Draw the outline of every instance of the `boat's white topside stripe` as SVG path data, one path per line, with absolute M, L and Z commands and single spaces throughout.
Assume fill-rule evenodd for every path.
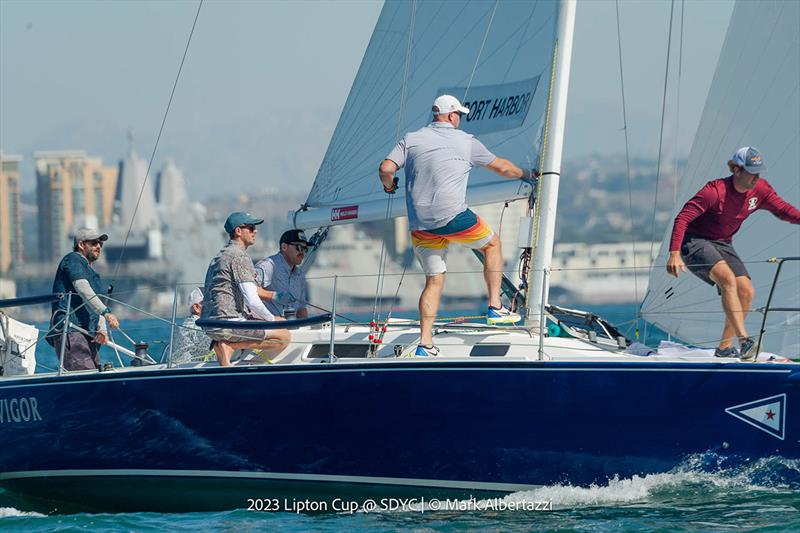
M 456 367 L 444 366 L 453 361 L 430 364 L 426 361 L 429 364 L 395 368 L 384 367 L 380 368 L 367 368 L 362 366 L 353 368 L 340 367 L 336 369 L 324 368 L 305 370 L 287 370 L 259 372 L 261 376 L 271 376 L 291 374 L 355 373 L 378 372 L 443 371 L 522 372 L 682 372 L 771 373 L 790 374 L 794 369 L 740 368 L 649 368 L 645 367 L 621 368 L 576 368 L 562 367 L 558 368 L 538 367 L 504 367 L 500 368 L 474 367 Z M 96 379 L 53 381 L 45 383 L 22 383 L 11 385 L 4 385 L 0 380 L 0 391 L 6 389 L 61 385 L 70 385 L 90 383 L 105 383 L 123 381 L 178 379 L 187 379 L 203 377 L 248 377 L 254 375 L 249 372 L 216 372 L 212 373 L 198 372 L 197 373 L 173 375 L 161 374 L 150 376 L 146 375 Z M 271 368 L 267 366 L 255 366 L 246 368 L 260 369 Z M 285 365 L 289 366 L 303 366 L 307 365 Z M 32 378 L 24 379 L 20 381 L 28 381 Z M 443 367 L 437 368 L 438 364 Z
M 137 469 L 66 469 L 59 470 L 24 471 L 0 473 L 0 480 L 60 477 L 112 477 L 116 476 L 133 477 L 196 477 L 242 479 L 254 479 L 335 483 L 373 484 L 458 489 L 492 490 L 513 492 L 534 489 L 541 486 L 536 485 L 485 482 L 384 477 L 355 476 L 289 473 L 206 470 Z

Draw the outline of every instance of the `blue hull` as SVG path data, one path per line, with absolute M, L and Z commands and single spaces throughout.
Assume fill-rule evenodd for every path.
M 0 382 L 0 485 L 36 504 L 37 508 L 111 510 L 174 510 L 246 507 L 246 498 L 271 497 L 329 498 L 333 495 L 435 495 L 501 493 L 557 483 L 580 485 L 605 482 L 610 478 L 669 471 L 690 454 L 709 452 L 740 459 L 773 456 L 800 458 L 800 369 L 797 365 L 641 363 L 465 362 L 430 362 L 253 367 L 152 371 Z M 765 404 L 768 418 L 761 422 L 755 416 Z

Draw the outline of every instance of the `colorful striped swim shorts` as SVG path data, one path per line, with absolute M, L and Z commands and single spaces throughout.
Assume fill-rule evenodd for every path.
M 469 209 L 454 217 L 446 226 L 430 230 L 416 230 L 411 232 L 412 242 L 415 254 L 425 274 L 430 276 L 446 272 L 446 256 L 449 243 L 457 243 L 472 249 L 480 249 L 490 242 L 495 233 L 484 220 Z

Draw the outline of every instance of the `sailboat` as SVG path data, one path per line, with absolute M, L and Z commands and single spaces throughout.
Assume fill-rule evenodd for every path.
M 368 220 L 388 220 L 406 214 L 402 199 L 386 199 L 377 180 L 376 167 L 402 132 L 425 125 L 434 96 L 443 92 L 459 95 L 474 111 L 465 126 L 491 149 L 541 171 L 538 190 L 476 170 L 471 177 L 467 201 L 472 205 L 502 201 L 527 201 L 532 213 L 520 222 L 529 247 L 527 275 L 519 286 L 507 281 L 508 296 L 528 319 L 520 326 L 491 326 L 478 322 L 438 322 L 434 328 L 439 357 L 411 357 L 420 335 L 418 324 L 384 318 L 382 325 L 341 324 L 333 298 L 331 315 L 286 324 L 295 326 L 291 345 L 268 364 L 222 368 L 213 363 L 143 366 L 109 371 L 8 377 L 0 381 L 0 486 L 39 508 L 50 510 L 167 510 L 257 508 L 298 498 L 329 502 L 345 496 L 362 503 L 378 497 L 477 496 L 522 491 L 556 483 L 605 484 L 609 479 L 669 471 L 693 456 L 721 457 L 730 462 L 770 456 L 800 457 L 800 364 L 713 359 L 710 354 L 637 356 L 626 352 L 627 342 L 613 326 L 594 315 L 550 306 L 547 299 L 576 1 L 545 2 L 386 2 L 307 202 L 290 217 L 295 228 L 316 228 Z M 752 31 L 753 6 L 740 3 L 734 13 L 728 37 Z M 798 3 L 760 4 L 757 10 L 778 11 L 782 20 L 798 20 Z M 797 29 L 788 24 L 776 36 L 796 58 Z M 787 60 L 784 68 L 797 70 L 799 62 Z

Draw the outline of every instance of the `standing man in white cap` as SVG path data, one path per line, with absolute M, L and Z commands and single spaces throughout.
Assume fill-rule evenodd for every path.
M 202 313 L 203 293 L 201 288 L 196 287 L 190 293 L 188 302 L 190 311 L 190 315 L 181 324 L 173 351 L 172 362 L 178 364 L 195 360 L 199 360 L 213 352 L 210 347 L 211 339 L 207 336 L 203 330 L 196 326 L 196 322 Z
M 447 248 L 452 241 L 480 251 L 484 254 L 484 274 L 488 295 L 487 321 L 491 324 L 518 322 L 521 316 L 500 305 L 500 289 L 504 264 L 500 240 L 486 222 L 469 209 L 466 203 L 466 192 L 470 169 L 476 166 L 483 166 L 506 178 L 533 181 L 530 171 L 521 169 L 509 161 L 496 156 L 473 136 L 458 129 L 463 115 L 470 112 L 453 95 L 441 95 L 432 103 L 433 121 L 421 130 L 407 133 L 380 164 L 379 175 L 386 193 L 394 194 L 398 187 L 398 179 L 393 175 L 405 166 L 407 210 L 415 254 L 426 276 L 426 284 L 419 301 L 421 330 L 420 343 L 414 355 L 420 356 L 437 355 L 439 350 L 432 343 L 432 329 L 445 279 Z
M 755 147 L 742 147 L 734 153 L 727 164 L 732 174 L 727 177 L 710 181 L 687 202 L 675 218 L 671 237 L 669 257 L 666 267 L 669 274 L 677 277 L 688 268 L 692 273 L 707 283 L 717 286 L 725 316 L 723 333 L 715 353 L 719 357 L 740 357 L 749 359 L 755 357 L 756 343 L 745 330 L 745 320 L 755 292 L 747 270 L 732 245 L 732 239 L 746 218 L 758 209 L 766 209 L 778 218 L 796 224 L 800 224 L 800 211 L 781 198 L 761 175 L 767 170 L 764 158 Z M 740 349 L 733 347 L 734 337 L 738 337 Z
M 253 262 L 245 250 L 256 242 L 257 226 L 263 223 L 263 219 L 253 217 L 250 213 L 234 212 L 229 215 L 224 225 L 224 229 L 230 238 L 229 242 L 212 260 L 207 270 L 204 288 L 204 301 L 201 315 L 203 319 L 232 321 L 253 320 L 273 321 L 277 318 L 265 307 L 258 295 Z M 214 350 L 221 366 L 230 366 L 230 360 L 235 350 L 251 348 L 280 351 L 287 346 L 291 337 L 288 329 L 236 329 L 224 328 L 204 328 L 205 333 L 214 340 Z
M 89 228 L 80 228 L 74 235 L 73 251 L 64 256 L 59 264 L 53 283 L 53 293 L 72 293 L 71 301 L 70 322 L 88 332 L 68 331 L 63 358 L 65 370 L 81 370 L 100 369 L 99 347 L 107 342 L 107 325 L 115 329 L 119 327 L 119 322 L 99 296 L 104 293 L 100 276 L 91 266 L 100 256 L 104 241 L 108 240 L 108 235 Z M 61 344 L 60 331 L 63 327 L 63 321 L 66 310 L 67 302 L 65 298 L 52 303 L 51 332 L 46 339 L 56 348 L 57 354 L 61 358 Z

